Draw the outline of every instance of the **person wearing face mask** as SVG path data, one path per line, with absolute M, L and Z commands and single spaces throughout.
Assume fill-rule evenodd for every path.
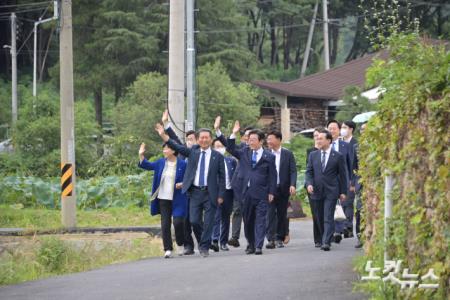
M 234 173 L 236 169 L 237 161 L 233 157 L 225 156 L 225 147 L 218 138 L 213 141 L 213 149 L 224 155 L 225 177 L 225 183 L 226 189 L 224 195 L 224 200 L 222 204 L 218 206 L 218 208 L 216 211 L 215 222 L 213 230 L 211 249 L 217 252 L 220 250 L 224 251 L 228 251 L 229 249 L 227 245 L 228 241 L 230 226 L 230 218 L 233 207 L 234 193 L 231 184 L 232 179 Z M 219 246 L 219 241 L 220 243 L 220 249 Z
M 152 191 L 151 204 L 150 210 L 152 215 L 161 214 L 161 231 L 163 242 L 164 252 L 164 257 L 168 258 L 172 257 L 173 246 L 172 243 L 171 229 L 172 217 L 175 230 L 176 243 L 178 247 L 178 254 L 183 255 L 184 235 L 184 220 L 188 206 L 186 194 L 182 190 L 182 183 L 186 167 L 185 161 L 177 157 L 177 152 L 173 150 L 166 144 L 163 145 L 163 153 L 164 157 L 154 162 L 147 161 L 144 156 L 146 144 L 142 143 L 139 152 L 139 167 L 146 170 L 153 170 L 154 172 Z
M 341 127 L 341 136 L 343 140 L 349 144 L 349 150 L 350 168 L 351 172 L 349 176 L 350 181 L 354 175 L 356 155 L 355 148 L 356 150 L 357 141 L 353 135 L 356 125 L 353 121 L 349 120 L 348 121 L 344 121 Z M 355 194 L 353 190 L 349 189 L 347 200 L 343 203 L 342 207 L 347 218 L 345 225 L 344 234 L 344 238 L 350 238 L 354 236 L 353 231 L 354 202 Z

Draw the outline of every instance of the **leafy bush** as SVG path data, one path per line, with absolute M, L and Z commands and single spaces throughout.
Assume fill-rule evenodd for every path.
M 388 61 L 377 60 L 369 70 L 367 76 L 370 85 L 380 84 L 386 91 L 380 101 L 377 115 L 371 119 L 360 141 L 360 171 L 364 188 L 364 209 L 366 247 L 366 259 L 372 261 L 379 266 L 383 266 L 383 253 L 385 247 L 390 258 L 403 260 L 402 267 L 409 268 L 410 273 L 425 275 L 431 267 L 439 278 L 439 286 L 438 290 L 428 289 L 405 289 L 380 282 L 363 285 L 363 289 L 370 292 L 375 299 L 448 299 L 450 291 L 450 204 L 448 191 L 450 174 L 448 165 L 450 132 L 448 128 L 450 117 L 450 55 L 443 45 L 429 45 L 416 35 L 395 35 L 389 39 L 389 47 L 390 57 Z M 393 215 L 388 224 L 389 237 L 385 244 L 383 240 L 384 224 L 382 209 L 384 205 L 384 176 L 389 173 L 397 180 L 393 194 Z
M 138 175 L 132 175 L 120 177 L 113 176 L 105 177 L 98 177 L 85 180 L 80 179 L 76 181 L 77 207 L 81 209 L 95 209 L 113 207 L 126 207 L 137 206 L 141 207 L 146 205 L 151 191 L 152 172 L 143 172 Z M 49 178 L 43 179 L 35 177 L 22 177 L 8 176 L 0 179 L 0 204 L 21 205 L 27 208 L 39 207 L 52 208 L 60 208 L 60 178 Z

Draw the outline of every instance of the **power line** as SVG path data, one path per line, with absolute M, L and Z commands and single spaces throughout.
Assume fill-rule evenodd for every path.
M 30 6 L 40 6 L 45 4 L 49 4 L 50 2 L 51 1 L 46 1 L 44 2 L 28 3 L 18 4 L 4 5 L 0 5 L 0 8 L 19 7 Z
M 46 7 L 42 7 L 40 8 L 33 8 L 20 10 L 8 12 L 0 13 L 0 16 L 9 16 L 12 12 L 13 14 L 13 12 L 17 14 L 31 12 L 37 11 L 41 11 Z

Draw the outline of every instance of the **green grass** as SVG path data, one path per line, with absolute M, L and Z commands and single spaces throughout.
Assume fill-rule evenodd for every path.
M 104 227 L 127 226 L 146 226 L 159 224 L 160 220 L 160 216 L 150 216 L 147 207 L 143 208 L 135 207 L 127 208 L 111 208 L 86 211 L 80 210 L 77 211 L 77 227 Z M 24 228 L 28 230 L 49 229 L 57 229 L 62 227 L 61 220 L 61 211 L 42 208 L 17 208 L 14 206 L 4 205 L 0 205 L 0 227 L 7 228 Z
M 146 233 L 131 237 L 126 237 L 122 236 L 122 243 L 117 244 L 117 237 L 108 241 L 104 241 L 100 245 L 101 237 L 93 238 L 82 241 L 78 236 L 78 242 L 83 241 L 81 245 L 75 246 L 73 240 L 67 240 L 67 237 L 60 236 L 34 237 L 22 237 L 9 241 L 15 243 L 20 239 L 20 246 L 5 247 L 0 255 L 0 285 L 5 285 L 12 284 L 64 274 L 85 271 L 111 264 L 120 263 L 161 255 L 161 243 L 159 239 L 150 237 Z M 2 241 L 6 246 L 8 242 L 5 237 L 1 237 Z M 71 237 L 68 239 L 77 239 Z

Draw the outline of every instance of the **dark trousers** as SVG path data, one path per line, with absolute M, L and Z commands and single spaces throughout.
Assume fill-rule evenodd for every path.
M 267 241 L 283 241 L 285 237 L 286 233 L 286 226 L 287 208 L 289 196 L 281 196 L 278 192 L 274 199 L 268 206 L 267 215 L 266 220 L 267 218 Z
M 360 237 L 361 229 L 361 213 L 362 207 L 361 196 L 361 192 L 360 192 L 356 195 L 357 199 L 356 203 L 355 222 L 355 228 L 356 234 L 359 238 Z
M 235 197 L 233 203 L 232 225 L 232 238 L 237 239 L 239 239 L 240 235 L 243 218 L 242 212 L 243 210 L 243 202 L 241 198 L 237 197 Z
M 253 197 L 247 193 L 245 197 L 243 208 L 244 230 L 246 239 L 247 239 L 249 248 L 263 248 L 264 240 L 266 232 L 266 221 L 268 201 L 267 199 L 257 199 Z
M 323 202 L 321 202 L 322 204 L 320 204 L 318 200 L 313 200 L 308 196 L 313 222 L 313 229 L 314 243 L 317 244 L 322 244 L 322 239 L 324 228 L 323 211 Z
M 210 199 L 209 194 L 207 190 L 203 191 L 195 189 L 190 189 L 190 197 L 189 216 L 194 232 L 201 232 L 201 236 L 199 246 L 199 250 L 203 250 L 208 251 L 211 244 L 211 239 L 214 223 L 214 219 L 217 207 L 217 205 L 212 201 L 217 201 L 217 199 Z
M 230 222 L 230 218 L 233 206 L 233 190 L 225 190 L 224 198 L 224 202 L 220 205 L 217 208 L 215 216 L 215 221 L 213 231 L 212 239 L 214 242 L 219 241 L 221 245 L 226 245 L 228 241 L 229 236 Z
M 159 199 L 160 210 L 161 214 L 161 228 L 163 243 L 164 251 L 173 250 L 171 230 L 172 216 L 172 200 L 167 200 Z M 173 217 L 173 221 L 175 232 L 176 242 L 178 246 L 182 246 L 184 243 L 184 217 Z
M 336 207 L 337 201 L 336 199 L 324 198 L 326 199 L 322 199 L 318 200 L 319 211 L 323 211 L 323 220 L 324 228 L 322 238 L 322 244 L 325 244 L 330 245 L 333 234 L 335 232 L 335 228 L 334 213 Z M 319 218 L 321 217 L 319 214 Z
M 345 225 L 345 228 L 351 232 L 353 231 L 353 222 L 354 208 L 354 204 L 355 194 L 356 193 L 348 191 L 350 192 L 347 195 L 347 199 L 342 203 L 342 207 L 346 216 L 346 221 L 344 221 Z
M 185 239 L 184 248 L 187 249 L 193 250 L 194 248 L 194 241 L 192 237 L 193 229 L 191 223 L 189 219 L 189 210 L 190 202 L 188 198 L 188 208 L 187 215 L 184 220 L 184 233 Z M 194 230 L 194 234 L 198 244 L 200 243 L 201 237 L 201 231 L 197 230 Z

